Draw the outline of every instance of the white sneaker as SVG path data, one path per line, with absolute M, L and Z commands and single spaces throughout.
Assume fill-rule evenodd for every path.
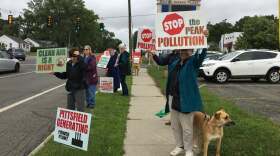
M 193 151 L 186 151 L 185 156 L 194 156 L 194 155 Z
M 182 148 L 177 147 L 172 151 L 170 153 L 171 156 L 176 156 L 180 154 L 184 153 L 184 149 Z

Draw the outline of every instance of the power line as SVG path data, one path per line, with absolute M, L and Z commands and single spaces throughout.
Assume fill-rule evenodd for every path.
M 109 16 L 107 17 L 100 17 L 101 20 L 112 19 L 124 18 L 128 18 L 130 16 Z M 134 15 L 131 17 L 143 17 L 150 16 L 154 16 L 157 14 L 141 14 L 139 15 Z

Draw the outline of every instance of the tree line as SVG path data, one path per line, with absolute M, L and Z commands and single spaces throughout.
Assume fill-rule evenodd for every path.
M 278 26 L 279 22 L 278 18 L 273 15 L 267 16 L 257 16 L 249 17 L 251 16 L 246 16 L 242 18 L 233 25 L 225 20 L 221 22 L 214 24 L 208 23 L 207 27 L 209 31 L 208 43 L 210 46 L 210 50 L 219 50 L 219 43 L 223 34 L 235 32 L 243 32 L 242 36 L 238 38 L 236 45 L 236 49 L 279 49 L 279 33 Z
M 28 37 L 37 40 L 44 40 L 51 41 L 55 43 L 60 47 L 79 47 L 83 45 L 90 45 L 97 51 L 102 51 L 110 47 L 115 48 L 121 41 L 115 37 L 115 33 L 108 31 L 103 23 L 99 22 L 99 16 L 92 10 L 86 9 L 84 0 L 32 0 L 27 3 L 27 8 L 23 10 L 23 15 L 15 18 L 12 25 L 7 24 L 7 22 L 3 20 L 0 20 L 0 35 L 5 34 L 22 38 L 24 39 Z M 51 27 L 48 23 L 48 18 L 50 15 L 52 18 Z M 77 31 L 77 18 L 79 18 L 79 28 Z

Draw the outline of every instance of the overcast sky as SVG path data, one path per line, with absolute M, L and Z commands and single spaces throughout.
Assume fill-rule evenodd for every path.
M 201 9 L 205 15 L 207 20 L 213 23 L 219 22 L 225 19 L 232 23 L 234 23 L 238 20 L 244 16 L 263 15 L 270 15 L 272 14 L 277 15 L 278 5 L 278 0 L 202 0 L 202 5 Z M 86 7 L 92 10 L 101 17 L 105 17 L 101 21 L 105 23 L 106 28 L 116 34 L 116 37 L 120 39 L 126 43 L 128 43 L 128 32 L 127 25 L 128 21 L 127 17 L 123 18 L 105 18 L 107 17 L 126 16 L 128 13 L 127 4 L 127 0 L 85 0 Z M 156 14 L 156 0 L 131 0 L 132 4 L 132 15 L 137 15 Z M 14 1 L 8 0 L 0 0 L 0 11 L 4 17 L 7 15 L 8 10 L 11 10 L 13 14 L 18 15 L 21 10 L 27 7 L 26 3 L 30 0 L 18 0 Z M 133 17 L 133 27 L 135 30 L 139 27 L 144 27 L 142 26 L 150 27 L 154 27 L 155 15 L 149 16 Z

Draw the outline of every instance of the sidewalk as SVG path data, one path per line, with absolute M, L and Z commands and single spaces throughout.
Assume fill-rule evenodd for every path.
M 125 142 L 124 141 L 125 156 L 167 156 L 174 147 L 174 141 L 172 133 L 170 126 L 166 126 L 165 123 L 166 119 L 160 119 L 155 116 L 155 114 L 165 107 L 165 98 L 157 87 L 152 79 L 147 73 L 146 69 L 142 68 L 140 73 L 138 77 L 133 77 L 132 94 L 129 111 L 127 125 L 127 130 Z

